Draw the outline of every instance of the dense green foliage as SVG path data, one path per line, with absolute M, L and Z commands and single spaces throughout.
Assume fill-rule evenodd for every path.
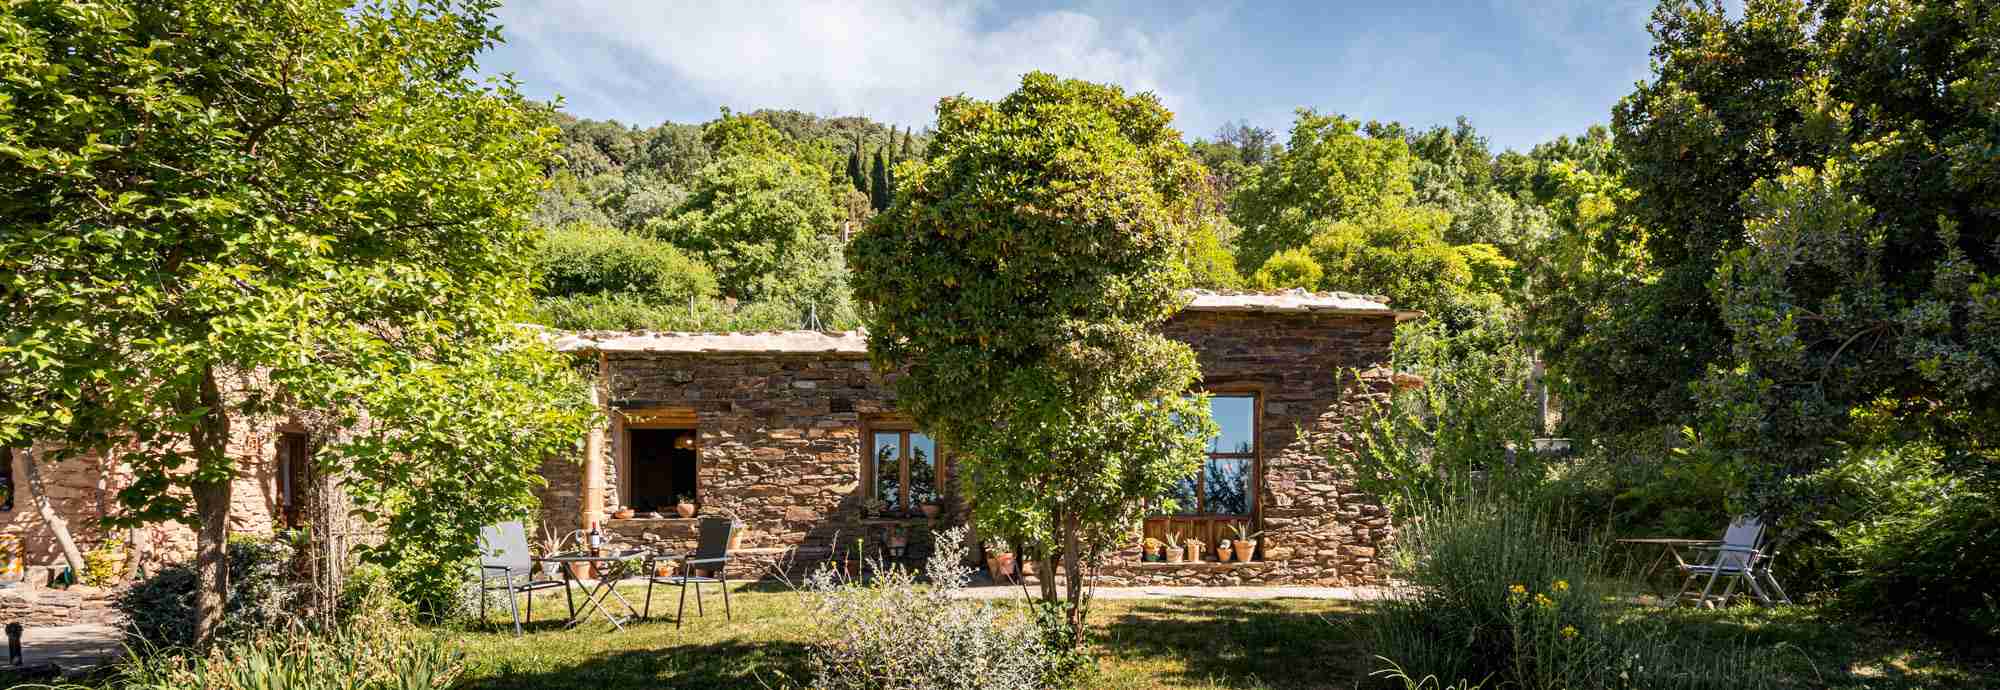
M 231 537 L 228 562 L 230 594 L 223 615 L 223 625 L 217 632 L 218 639 L 243 639 L 286 625 L 302 602 L 299 589 L 290 577 L 297 553 L 287 541 L 241 535 Z M 125 617 L 127 642 L 135 649 L 149 652 L 191 647 L 195 643 L 197 574 L 191 567 L 176 565 L 163 568 L 121 593 L 114 603 L 119 613 Z
M 715 277 L 708 267 L 692 259 L 674 245 L 599 226 L 572 225 L 548 230 L 536 254 L 536 271 L 543 279 L 538 291 L 546 295 L 629 295 L 660 303 L 685 303 L 694 299 L 715 296 L 718 288 Z
M 923 161 L 905 166 L 904 194 L 849 247 L 857 296 L 864 305 L 871 355 L 881 368 L 906 371 L 895 380 L 899 406 L 958 454 L 962 484 L 978 506 L 980 525 L 994 533 L 1026 539 L 1048 573 L 1060 562 L 1070 584 L 1064 598 L 1070 634 L 1079 634 L 1085 612 L 1084 571 L 1126 538 L 1146 503 L 1198 468 L 1203 439 L 1214 432 L 1201 399 L 1184 397 L 1200 377 L 1190 348 L 1159 335 L 1156 328 L 1180 307 L 1198 167 L 1170 125 L 1171 116 L 1151 94 L 1129 96 L 1115 88 L 1032 72 L 1014 93 L 995 103 L 950 97 L 939 104 L 940 128 Z M 1044 601 L 1057 599 L 1055 578 L 1043 578 Z
M 252 4 L 190 0 L 142 4 L 22 3 L 0 14 L 0 212 L 9 219 L 0 252 L 0 446 L 56 440 L 66 453 L 102 450 L 129 464 L 137 479 L 119 492 L 119 524 L 175 519 L 197 524 L 202 638 L 223 625 L 225 519 L 240 457 L 227 451 L 231 424 L 297 411 L 319 447 L 314 461 L 329 472 L 368 466 L 416 469 L 397 453 L 468 437 L 464 448 L 427 454 L 441 473 L 489 461 L 483 456 L 536 457 L 576 437 L 591 412 L 565 362 L 511 325 L 527 302 L 529 257 L 538 235 L 525 221 L 554 146 L 543 116 L 505 81 L 479 82 L 473 57 L 499 39 L 490 2 L 443 3 L 296 1 Z M 504 483 L 470 483 L 454 501 L 392 501 L 410 485 L 407 471 L 359 472 L 347 487 L 380 512 L 404 505 L 390 520 L 440 520 L 462 530 L 423 547 L 462 551 L 476 535 L 465 524 L 522 508 L 520 484 L 534 480 L 528 463 L 509 459 Z M 425 398 L 484 404 L 450 414 L 407 414 L 401 402 Z

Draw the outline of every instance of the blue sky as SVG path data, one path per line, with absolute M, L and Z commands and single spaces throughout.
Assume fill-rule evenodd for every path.
M 523 0 L 499 11 L 508 42 L 482 59 L 485 72 L 513 71 L 533 97 L 563 96 L 572 115 L 651 126 L 665 120 L 696 122 L 713 118 L 720 109 L 790 108 L 825 115 L 862 115 L 905 126 L 928 126 L 936 99 L 958 93 L 992 99 L 1009 92 L 1023 71 L 1039 69 L 1158 93 L 1192 139 L 1239 119 L 1284 133 L 1297 107 L 1424 126 L 1466 115 L 1499 148 L 1520 148 L 1608 120 L 1611 106 L 1648 74 L 1650 0 L 1464 0 L 1460 2 L 949 2 L 570 0 Z

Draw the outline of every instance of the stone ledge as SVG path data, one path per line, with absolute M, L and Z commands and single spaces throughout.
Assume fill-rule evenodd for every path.
M 604 521 L 603 525 L 607 528 L 631 527 L 686 526 L 695 526 L 702 518 L 698 516 L 691 518 L 645 518 L 609 519 Z
M 1264 570 L 1281 567 L 1284 563 L 1275 561 L 1253 561 L 1224 563 L 1214 562 L 1127 562 L 1107 565 L 1107 567 L 1149 572 L 1172 572 L 1177 571 L 1200 572 L 1225 572 L 1237 570 Z

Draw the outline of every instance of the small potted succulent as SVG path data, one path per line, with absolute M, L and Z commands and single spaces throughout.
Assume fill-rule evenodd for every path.
M 1142 544 L 1142 561 L 1147 562 L 1155 562 L 1163 559 L 1164 542 L 1157 538 L 1147 537 Z
M 1216 553 L 1217 562 L 1222 563 L 1226 563 L 1230 561 L 1232 553 L 1232 540 L 1225 538 L 1218 541 Z
M 1238 562 L 1250 562 L 1258 545 L 1258 541 L 1264 532 L 1251 532 L 1248 523 L 1238 523 L 1231 526 L 1236 536 L 1233 545 L 1235 556 Z
M 682 518 L 691 518 L 695 515 L 697 507 L 695 502 L 692 496 L 685 494 L 677 496 L 675 508 L 678 515 Z
M 1165 556 L 1165 561 L 1169 563 L 1178 563 L 1182 561 L 1183 554 L 1190 551 L 1183 547 L 1183 543 L 1177 534 L 1168 534 L 1164 540 Z
M 877 497 L 871 497 L 862 501 L 861 505 L 863 510 L 863 517 L 881 517 L 887 512 L 887 502 Z
M 632 519 L 636 514 L 636 510 L 629 506 L 621 506 L 611 514 L 613 519 L 624 520 Z
M 541 537 L 535 545 L 539 552 L 539 558 L 548 558 L 560 555 L 567 541 L 567 535 L 559 533 L 555 530 L 544 525 Z M 547 579 L 556 579 L 560 569 L 561 563 L 542 561 L 539 566 Z
M 1186 560 L 1190 562 L 1199 562 L 1201 559 L 1201 550 L 1206 544 L 1200 540 L 1195 538 L 1190 538 L 1184 541 L 1186 552 Z

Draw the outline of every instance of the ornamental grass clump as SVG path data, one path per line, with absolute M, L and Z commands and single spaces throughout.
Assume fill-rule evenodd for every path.
M 445 638 L 381 626 L 359 625 L 327 633 L 294 628 L 215 646 L 205 653 L 183 652 L 131 657 L 116 670 L 114 687 L 138 690 L 435 690 L 452 687 L 464 668 L 463 652 Z
M 817 639 L 811 650 L 812 687 L 831 690 L 1031 689 L 1061 684 L 1051 680 L 1051 655 L 1033 621 L 1020 613 L 988 602 L 954 598 L 952 593 L 965 587 L 972 571 L 960 565 L 965 553 L 963 527 L 936 534 L 937 549 L 926 565 L 927 585 L 915 573 L 901 568 L 877 566 L 870 582 L 849 578 L 832 568 L 821 569 L 808 578 L 804 592 L 811 604 Z
M 1621 605 L 1604 574 L 1601 545 L 1573 540 L 1547 514 L 1529 504 L 1494 495 L 1469 497 L 1421 506 L 1406 520 L 1392 564 L 1404 585 L 1398 596 L 1380 603 L 1369 623 L 1376 648 L 1385 661 L 1385 678 L 1426 679 L 1435 684 L 1554 690 L 1585 688 L 1755 688 L 1775 685 L 1773 650 L 1747 650 L 1743 646 L 1699 642 L 1655 618 L 1622 624 L 1616 621 Z

